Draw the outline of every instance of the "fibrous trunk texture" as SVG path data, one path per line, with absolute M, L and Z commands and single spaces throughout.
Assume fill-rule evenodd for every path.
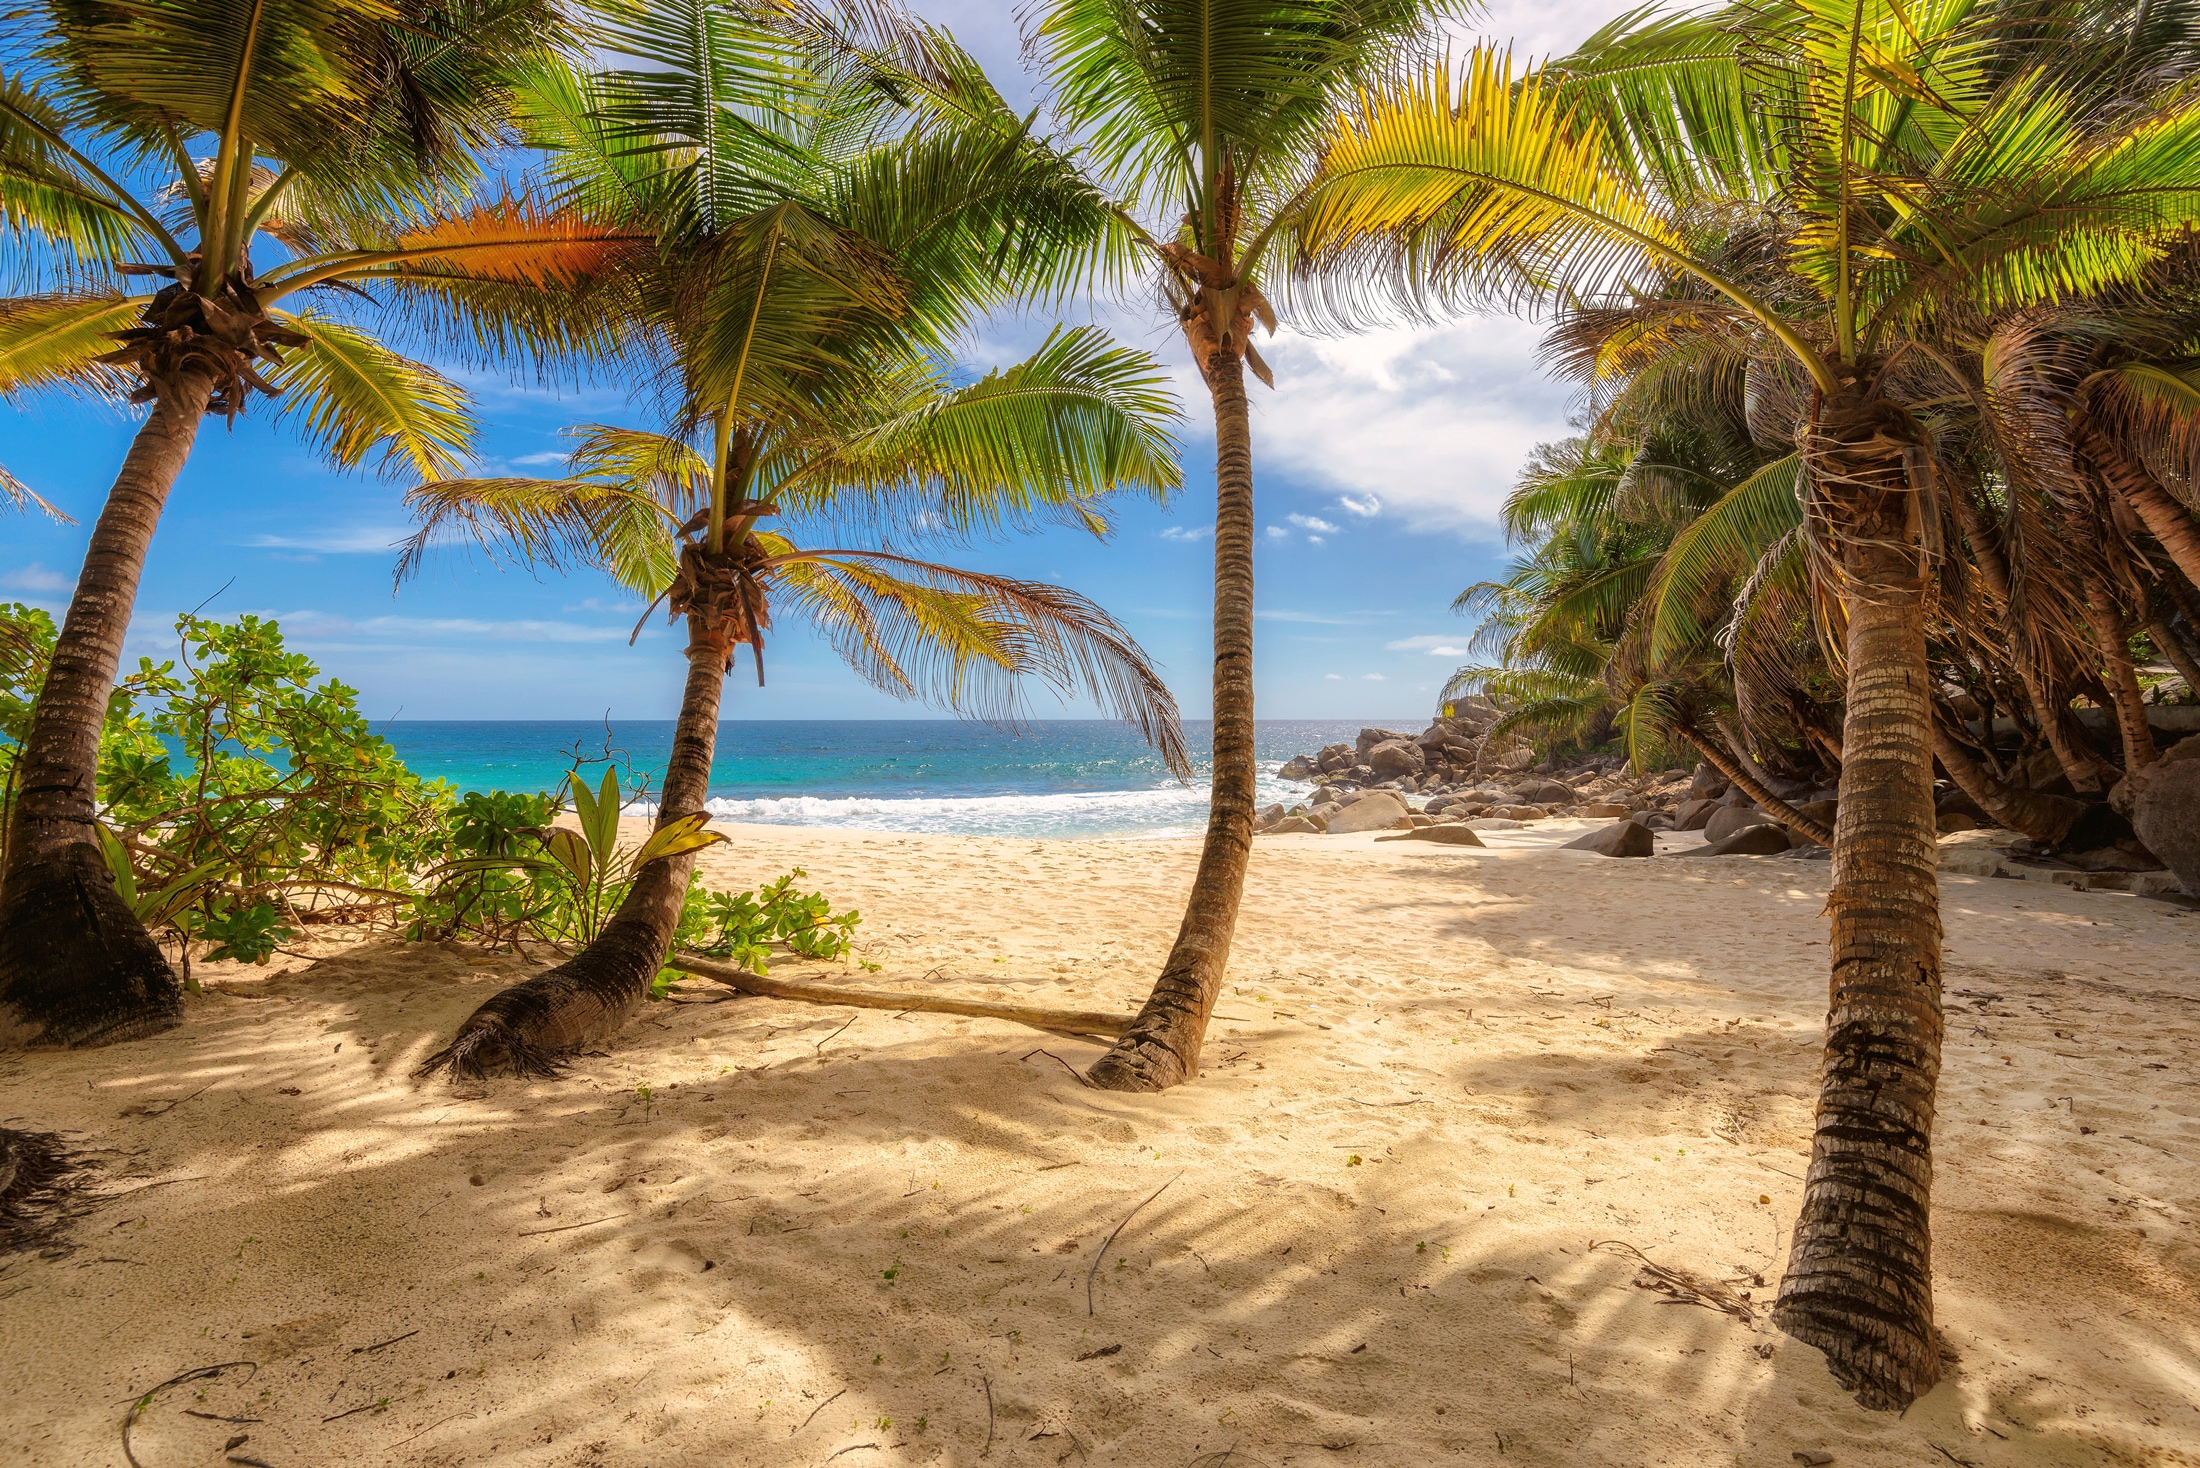
M 2124 621 L 2103 586 L 2091 586 L 2083 611 L 2102 661 L 2103 675 L 2113 702 L 2127 774 L 2154 763 L 2157 756 L 2134 663 L 2130 655 Z
M 1158 1091 L 1195 1078 L 1206 1027 L 1226 969 L 1252 843 L 1257 769 L 1254 739 L 1253 658 L 1253 546 L 1255 530 L 1249 417 L 1242 363 L 1225 350 L 1210 357 L 1209 369 L 1217 436 L 1217 506 L 1215 540 L 1214 714 L 1212 800 L 1202 854 L 1178 937 L 1148 1001 L 1126 1032 L 1089 1070 L 1086 1077 L 1096 1087 L 1125 1091 Z
M 2188 688 L 2196 695 L 2200 695 L 2200 666 L 2173 627 L 2164 618 L 2156 618 L 2148 623 L 2149 637 L 2163 657 L 2170 661 L 2184 679 Z
M 94 836 L 99 742 L 146 555 L 167 497 L 188 456 L 205 411 L 210 378 L 200 373 L 165 382 L 144 425 L 138 431 L 99 517 L 21 751 L 0 882 L 0 1042 L 50 1046 L 94 1046 L 148 1035 L 176 1025 L 181 1015 L 181 986 L 154 939 L 118 893 Z
M 1687 737 L 1711 765 L 1752 799 L 1759 807 L 1805 839 L 1821 846 L 1831 846 L 1834 838 L 1831 830 L 1802 814 L 1776 795 L 1727 749 L 1721 747 L 1720 740 L 1690 732 Z
M 555 1074 L 564 1057 L 615 1034 L 643 1000 L 671 947 L 696 854 L 690 852 L 650 862 L 637 876 L 616 913 L 596 939 L 569 961 L 490 997 L 463 1023 L 451 1044 L 422 1063 L 421 1074 L 447 1069 L 455 1076 L 477 1077 L 503 1070 L 518 1076 Z M 728 652 L 718 639 L 697 635 L 697 614 L 691 612 L 686 686 L 660 799 L 658 827 L 702 809 L 707 795 Z
M 1843 765 L 1833 856 L 1830 1001 L 1811 1164 L 1774 1319 L 1790 1334 L 1824 1351 L 1833 1374 L 1869 1408 L 1901 1408 L 1934 1385 L 1942 1370 L 1933 1312 L 1930 1248 L 1931 1141 L 1942 1032 L 1936 833 L 1933 800 L 1931 678 L 1926 656 L 1923 583 L 1901 446 L 1923 438 L 1908 414 L 1853 388 L 1824 402 L 1812 447 L 1811 470 L 1825 496 L 1846 582 L 1848 680 Z
M 2104 483 L 2125 501 L 2192 583 L 2200 586 L 2200 529 L 2191 513 L 2162 487 L 2145 465 L 2126 450 L 2116 437 L 2086 418 L 2079 432 L 2079 446 Z

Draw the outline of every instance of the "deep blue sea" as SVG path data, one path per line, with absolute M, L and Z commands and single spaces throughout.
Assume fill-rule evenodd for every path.
M 1197 833 L 1205 822 L 1210 725 L 1187 720 L 1185 732 L 1197 759 L 1198 776 L 1191 787 L 1178 783 L 1126 725 L 1101 721 L 1044 721 L 1010 732 L 952 720 L 902 721 L 727 721 L 720 726 L 709 807 L 714 814 L 735 821 L 899 831 L 1045 837 L 1164 836 Z M 600 779 L 607 742 L 631 791 L 639 778 L 654 792 L 672 739 L 672 721 L 585 722 L 394 721 L 381 730 L 413 771 L 466 789 L 558 790 L 577 756 L 592 760 L 590 782 Z M 1347 721 L 1259 721 L 1262 801 L 1289 799 L 1308 787 L 1278 781 L 1273 772 L 1286 759 L 1356 735 L 1366 725 L 1419 729 L 1426 720 L 1373 718 Z

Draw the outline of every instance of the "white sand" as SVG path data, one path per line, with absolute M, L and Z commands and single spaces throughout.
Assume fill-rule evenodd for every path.
M 71 1255 L 0 1263 L 0 1462 L 114 1465 L 130 1399 L 193 1366 L 259 1362 L 161 1394 L 134 1431 L 144 1468 L 257 1459 L 276 1468 L 337 1464 L 1221 1464 L 1358 1464 L 1781 1464 L 1808 1448 L 1846 1465 L 2200 1463 L 2199 913 L 2135 897 L 1947 877 L 1949 1018 L 1935 1213 L 1939 1319 L 1961 1363 L 1903 1418 L 1856 1408 L 1809 1349 L 1755 1324 L 1635 1287 L 1637 1264 L 1601 1240 L 1771 1299 L 1805 1165 L 1823 1004 L 1825 864 L 1770 858 L 1616 861 L 1550 850 L 1560 822 L 1466 851 L 1352 837 L 1262 838 L 1204 1079 L 1158 1098 L 1094 1093 L 1071 1079 L 1097 1047 L 1000 1023 L 762 1001 L 656 1005 L 560 1082 L 416 1087 L 407 1074 L 514 965 L 435 947 L 359 946 L 298 973 L 226 973 L 174 1034 L 94 1053 L 0 1056 L 0 1118 L 68 1132 L 107 1163 Z M 709 867 L 744 885 L 794 866 L 863 913 L 864 979 L 1086 1007 L 1134 1006 L 1174 934 L 1193 844 L 990 840 L 737 827 Z M 1101 1259 L 1088 1315 L 1085 1279 L 1106 1231 L 1166 1183 Z

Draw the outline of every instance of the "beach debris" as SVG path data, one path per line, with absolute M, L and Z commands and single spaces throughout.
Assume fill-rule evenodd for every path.
M 1704 1279 L 1684 1269 L 1658 1264 L 1634 1246 L 1623 1241 L 1600 1241 L 1591 1243 L 1591 1250 L 1607 1249 L 1632 1255 L 1641 1266 L 1633 1282 L 1636 1287 L 1664 1294 L 1668 1297 L 1663 1303 L 1693 1304 L 1731 1315 L 1745 1324 L 1754 1326 L 1759 1316 L 1750 1298 L 1724 1284 Z
M 1088 1269 L 1087 1286 L 1088 1316 L 1095 1314 L 1093 1299 L 1093 1282 L 1100 1264 L 1122 1229 L 1145 1207 L 1183 1175 L 1182 1169 L 1130 1210 L 1108 1234 L 1096 1251 L 1092 1266 Z
M 249 1361 L 233 1361 L 194 1368 L 179 1374 L 151 1388 L 133 1400 L 121 1426 L 121 1438 L 125 1459 L 132 1468 L 145 1468 L 134 1453 L 131 1439 L 135 1423 L 161 1393 L 173 1387 L 195 1381 L 213 1378 L 233 1369 L 248 1370 L 247 1382 L 257 1373 L 260 1363 Z

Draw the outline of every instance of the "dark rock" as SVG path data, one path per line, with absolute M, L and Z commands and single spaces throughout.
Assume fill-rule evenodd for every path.
M 2077 869 L 2092 872 L 2137 872 L 2163 870 L 2166 864 L 2151 851 L 2135 840 L 2131 840 L 2086 851 L 2064 854 L 2064 860 Z
M 1319 771 L 1319 764 L 1312 758 L 1301 754 L 1284 763 L 1278 771 L 1279 778 L 1296 781 L 1311 780 Z
M 1608 803 L 1586 803 L 1570 808 L 1569 814 L 1578 818 L 1626 818 L 1633 814 L 1632 809 L 1625 804 Z
M 1351 746 L 1338 743 L 1324 747 L 1316 759 L 1317 766 L 1325 773 L 1338 773 L 1350 768 L 1356 761 L 1356 755 Z
M 2132 824 L 2140 840 L 2175 873 L 2186 896 L 2200 897 L 2200 737 L 2188 737 L 2169 749 L 2155 764 L 2136 773 Z
M 2135 826 L 2104 802 L 2088 805 L 2057 844 L 2057 854 L 2067 858 L 2072 852 L 2082 852 L 2116 844 L 2136 837 Z M 2151 849 L 2156 849 L 2153 842 L 2138 836 Z M 2141 773 L 2148 775 L 2154 773 L 2151 768 Z
M 1718 856 L 1738 854 L 1759 855 L 1774 855 L 1784 853 L 1792 844 L 1785 828 L 1775 823 L 1747 826 L 1723 838 L 1696 849 L 1679 853 L 1684 856 Z
M 1719 798 L 1721 803 L 1729 807 L 1753 806 L 1754 802 L 1752 798 L 1738 786 L 1732 786 Z
M 1376 837 L 1377 842 L 1415 840 L 1451 845 L 1480 847 L 1485 845 L 1471 828 L 1459 824 L 1438 824 Z
M 1716 799 L 1699 798 L 1683 802 L 1675 813 L 1674 824 L 1675 830 L 1690 831 L 1702 829 L 1714 813 L 1723 808 Z
M 1940 814 L 1936 819 L 1936 829 L 1939 834 L 1946 835 L 1988 828 L 1992 823 L 1981 821 L 1962 811 Z
M 1993 818 L 1966 793 L 1960 789 L 1953 789 L 1940 798 L 1936 804 L 1936 812 L 1943 817 L 1960 814 L 1970 818 L 1981 826 L 1990 826 L 1994 824 Z
M 1388 791 L 1368 791 L 1329 819 L 1328 829 L 1331 834 L 1352 833 L 1390 829 L 1409 814 L 1403 799 Z
M 1813 800 L 1795 807 L 1798 813 L 1824 826 L 1830 831 L 1834 825 L 1837 811 L 1837 801 L 1830 799 Z
M 1655 850 L 1654 838 L 1648 829 L 1631 819 L 1592 831 L 1564 844 L 1560 849 L 1581 850 L 1608 857 L 1621 858 L 1644 858 L 1652 856 Z
M 1703 828 L 1707 841 L 1716 843 L 1745 828 L 1773 823 L 1775 819 L 1753 805 L 1738 807 L 1725 805 L 1714 811 Z
M 1670 829 L 1674 829 L 1674 818 L 1665 812 L 1652 812 L 1634 817 L 1638 823 L 1653 831 Z
M 1725 793 L 1729 783 L 1723 775 L 1707 764 L 1697 764 L 1691 778 L 1688 797 L 1693 800 L 1714 800 Z
M 1573 787 L 1557 780 L 1544 780 L 1531 783 L 1522 787 L 1519 793 L 1525 803 L 1545 805 L 1571 805 L 1577 798 L 1577 793 Z

